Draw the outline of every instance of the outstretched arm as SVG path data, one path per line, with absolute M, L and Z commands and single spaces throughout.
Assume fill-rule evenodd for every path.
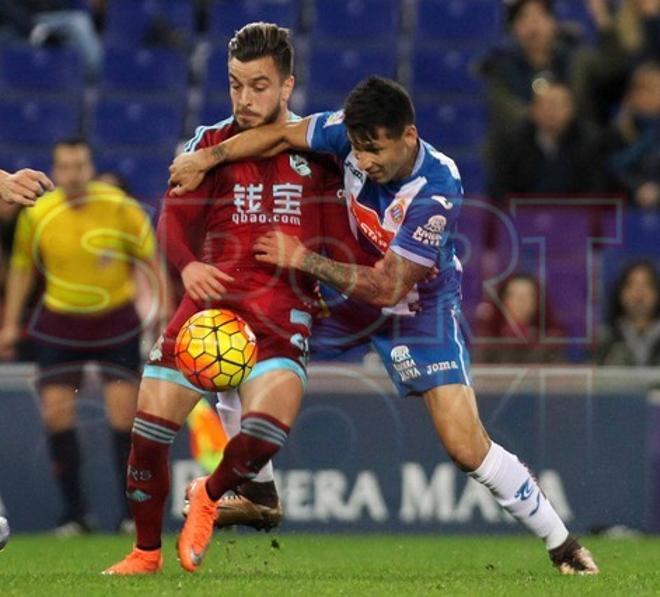
M 54 186 L 51 180 L 42 172 L 30 169 L 22 169 L 13 174 L 0 169 L 0 198 L 8 203 L 15 203 L 28 206 L 34 205 L 35 202 L 44 192 L 52 190 Z
M 271 232 L 257 239 L 253 248 L 256 260 L 286 268 L 297 269 L 314 276 L 354 298 L 382 307 L 391 307 L 395 305 L 409 293 L 415 284 L 423 280 L 429 273 L 432 268 L 409 261 L 388 249 L 384 258 L 373 267 L 338 262 L 307 249 L 298 238 L 279 232 Z
M 283 124 L 269 124 L 244 131 L 214 146 L 187 153 L 183 153 L 176 157 L 169 169 L 170 173 L 169 183 L 173 188 L 170 194 L 178 196 L 195 189 L 200 183 L 205 173 L 212 168 L 224 162 L 237 161 L 252 157 L 269 157 L 290 148 L 304 149 L 308 147 L 306 138 L 309 119 L 290 121 Z

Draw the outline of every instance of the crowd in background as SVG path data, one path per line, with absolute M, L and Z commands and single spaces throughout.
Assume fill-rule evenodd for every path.
M 478 194 L 505 210 L 511 196 L 557 197 L 622 196 L 631 214 L 660 212 L 660 0 L 573 0 L 582 5 L 587 18 L 579 23 L 561 18 L 551 0 L 406 0 L 380 3 L 380 7 L 396 4 L 402 39 L 415 42 L 414 12 L 425 4 L 473 7 L 497 4 L 501 34 L 475 55 L 466 67 L 482 86 L 475 96 L 486 97 L 488 112 L 487 131 L 479 143 L 487 182 Z M 537 275 L 522 268 L 497 286 L 497 297 L 480 296 L 472 318 L 474 362 L 490 363 L 562 363 L 568 358 L 562 338 L 568 334 L 559 311 L 541 297 L 543 290 Z M 579 358 L 607 365 L 660 365 L 660 291 L 657 271 L 660 249 L 657 245 L 620 269 L 620 281 L 609 290 L 612 306 L 606 307 L 607 297 L 601 296 L 599 332 Z M 109 4 L 101 0 L 0 0 L 0 45 L 28 43 L 35 47 L 71 45 L 79 51 L 84 62 L 87 92 L 101 85 Z M 194 69 L 197 53 L 195 39 L 207 40 L 214 0 L 189 0 L 194 6 L 194 38 L 156 9 L 141 42 L 146 47 L 163 47 L 187 54 Z M 4 283 L 18 207 L 0 204 L 0 288 Z M 302 50 L 315 39 L 310 15 L 326 2 L 282 1 L 269 4 L 297 5 Z M 416 90 L 404 60 L 392 74 Z M 107 172 L 111 182 L 130 189 L 121 172 Z M 368 0 L 353 0 L 352 4 L 378 11 L 379 3 Z M 438 148 L 448 153 L 461 143 L 454 139 Z M 434 102 L 434 96 L 416 92 L 414 101 Z M 421 137 L 442 136 L 442 131 L 428 132 L 420 121 Z M 190 117 L 180 132 L 181 138 L 190 133 Z M 307 106 L 311 107 L 313 89 L 307 84 Z M 479 338 L 504 339 L 503 343 L 478 342 Z M 470 236 L 470 222 L 462 221 L 462 232 Z M 194 74 L 181 83 L 195 88 Z M 168 172 L 161 168 L 163 188 Z M 471 177 L 464 172 L 468 190 Z M 157 6 L 157 0 L 143 0 Z

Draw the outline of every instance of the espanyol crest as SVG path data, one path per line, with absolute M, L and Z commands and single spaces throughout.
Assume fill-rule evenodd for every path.
M 301 176 L 309 177 L 312 173 L 308 161 L 304 157 L 297 154 L 291 154 L 289 157 L 290 165 L 293 170 Z

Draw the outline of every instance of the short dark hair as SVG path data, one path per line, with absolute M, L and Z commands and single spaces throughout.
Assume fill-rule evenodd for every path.
M 512 25 L 525 5 L 529 4 L 531 2 L 535 2 L 542 5 L 549 14 L 554 14 L 553 9 L 553 0 L 504 0 L 506 11 L 506 22 L 508 26 Z
M 234 36 L 230 41 L 228 47 L 228 60 L 235 58 L 243 63 L 267 56 L 272 57 L 282 77 L 286 78 L 293 73 L 294 53 L 290 30 L 272 23 L 254 22 L 246 25 L 236 32 Z
M 352 138 L 361 141 L 367 141 L 375 139 L 378 135 L 377 128 L 384 128 L 389 138 L 399 138 L 404 133 L 405 127 L 415 122 L 415 112 L 410 96 L 404 88 L 393 80 L 378 76 L 370 76 L 362 81 L 349 93 L 344 106 L 344 122 Z
M 67 147 L 71 147 L 86 146 L 91 152 L 91 146 L 89 142 L 85 137 L 79 136 L 73 136 L 60 139 L 54 143 L 53 147 L 53 151 L 62 146 Z

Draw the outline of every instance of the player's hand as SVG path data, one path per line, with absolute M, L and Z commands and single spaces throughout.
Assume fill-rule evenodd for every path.
M 187 153 L 183 153 L 177 156 L 169 168 L 170 175 L 168 183 L 173 187 L 170 193 L 174 196 L 179 196 L 196 189 L 201 183 L 208 169 L 212 168 L 213 164 L 208 158 L 208 152 L 205 148 L 194 152 Z
M 21 337 L 22 332 L 20 327 L 12 325 L 4 325 L 0 330 L 0 359 L 5 360 L 11 360 L 15 358 L 15 346 Z
M 42 172 L 30 169 L 23 169 L 11 174 L 4 172 L 0 172 L 0 198 L 6 202 L 12 204 L 19 204 L 29 206 L 34 205 L 35 202 L 44 192 L 52 190 L 54 186 L 51 180 Z
M 302 243 L 299 238 L 278 231 L 274 231 L 265 234 L 258 238 L 253 246 L 253 252 L 256 260 L 261 262 L 270 264 L 285 268 L 299 269 L 302 265 L 307 250 Z
M 224 283 L 234 282 L 234 278 L 223 272 L 214 266 L 206 263 L 195 261 L 185 266 L 181 273 L 183 283 L 186 291 L 195 301 L 202 302 L 210 300 L 220 300 L 227 291 Z

